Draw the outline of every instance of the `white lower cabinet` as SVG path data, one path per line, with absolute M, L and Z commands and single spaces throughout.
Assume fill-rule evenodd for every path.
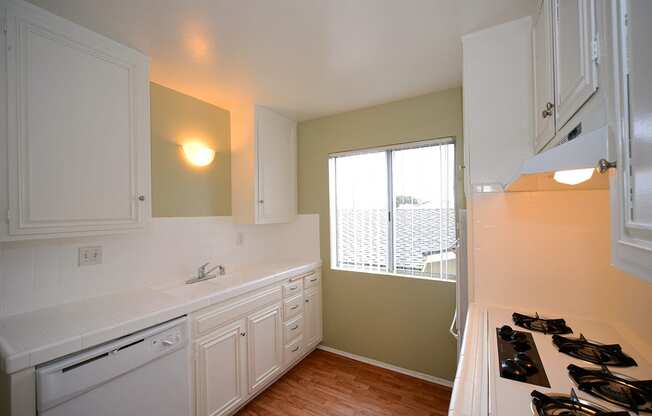
M 267 287 L 203 309 L 192 314 L 194 354 L 194 378 L 195 416 L 212 416 L 231 415 L 275 380 L 318 345 L 322 338 L 321 290 L 319 271 L 313 271 L 305 275 L 300 275 Z M 282 290 L 289 287 L 298 289 Z
M 322 338 L 322 318 L 321 295 L 321 289 L 316 287 L 306 291 L 305 297 L 304 317 L 305 321 L 304 332 L 305 344 L 307 348 L 318 345 Z
M 248 389 L 249 393 L 253 393 L 275 377 L 282 370 L 282 337 L 281 304 L 276 304 L 250 315 L 247 320 L 247 324 L 248 330 L 247 339 L 249 378 Z
M 194 350 L 195 358 L 195 385 L 196 411 L 197 415 L 215 416 L 229 414 L 243 403 L 247 396 L 246 375 L 247 360 L 246 347 L 246 321 L 242 319 L 217 329 L 212 333 L 196 341 Z

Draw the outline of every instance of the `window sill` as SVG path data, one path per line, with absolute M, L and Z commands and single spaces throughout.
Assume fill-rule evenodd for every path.
M 432 277 L 420 276 L 404 274 L 383 272 L 381 271 L 371 271 L 357 270 L 344 268 L 334 267 L 330 267 L 331 271 L 342 272 L 348 272 L 360 274 L 373 275 L 378 275 L 388 277 L 404 278 L 422 280 L 436 282 L 442 282 L 456 284 L 456 280 L 446 279 L 438 277 Z

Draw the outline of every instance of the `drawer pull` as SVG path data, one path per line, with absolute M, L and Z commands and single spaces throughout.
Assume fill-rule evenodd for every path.
M 298 327 L 298 324 L 296 324 L 289 329 L 292 331 L 293 331 L 297 329 L 298 329 L 299 325 Z
M 314 282 L 318 280 L 318 278 L 314 277 L 316 278 L 310 279 L 310 282 Z
M 291 286 L 290 285 L 289 290 L 295 290 L 299 287 L 297 286 Z
M 298 351 L 300 348 L 300 346 L 296 346 L 291 352 L 293 352 L 293 353 Z
M 289 308 L 292 310 L 293 310 L 297 309 L 299 305 L 294 305 Z

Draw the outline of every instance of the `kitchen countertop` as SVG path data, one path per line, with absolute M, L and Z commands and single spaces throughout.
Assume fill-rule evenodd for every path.
M 0 319 L 0 371 L 9 374 L 106 342 L 186 314 L 245 293 L 322 266 L 320 261 L 287 261 L 246 266 L 218 278 L 189 285 L 181 282 L 164 286 L 111 294 L 6 317 Z

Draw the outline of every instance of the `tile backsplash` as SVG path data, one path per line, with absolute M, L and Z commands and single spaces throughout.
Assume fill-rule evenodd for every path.
M 184 281 L 191 277 L 201 263 L 224 264 L 228 271 L 241 265 L 277 260 L 302 259 L 314 260 L 319 258 L 318 215 L 300 215 L 294 223 L 270 225 L 235 225 L 230 217 L 168 218 L 154 218 L 145 230 L 108 236 L 0 243 L 0 317 L 30 311 L 73 301 L 120 291 Z M 97 265 L 78 266 L 78 249 L 87 246 L 102 246 L 102 263 Z

